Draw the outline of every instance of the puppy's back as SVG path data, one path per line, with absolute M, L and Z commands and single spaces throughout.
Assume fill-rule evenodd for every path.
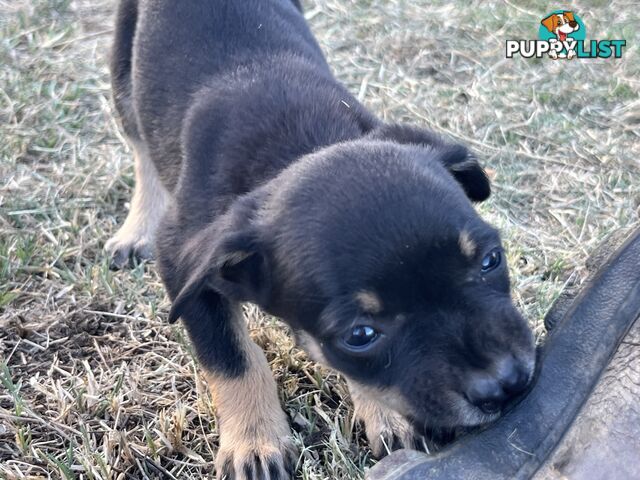
M 179 137 L 185 113 L 194 100 L 194 96 L 205 85 L 226 72 L 236 70 L 240 65 L 265 61 L 276 55 L 288 54 L 304 58 L 328 73 L 328 66 L 303 17 L 295 2 L 291 0 L 190 0 L 186 2 L 171 0 L 138 0 L 138 18 L 132 56 L 132 86 L 133 102 L 141 133 L 155 160 L 160 155 L 177 160 L 181 154 Z

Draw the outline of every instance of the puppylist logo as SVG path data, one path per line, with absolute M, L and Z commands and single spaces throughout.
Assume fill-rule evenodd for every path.
M 579 16 L 575 12 L 564 10 L 555 10 L 541 20 L 538 40 L 506 40 L 506 58 L 512 58 L 517 54 L 525 58 L 541 58 L 546 55 L 555 60 L 560 59 L 570 59 L 577 58 L 581 59 L 596 58 L 621 58 L 623 49 L 626 45 L 626 41 L 621 39 L 617 40 L 594 40 L 586 41 L 586 28 Z

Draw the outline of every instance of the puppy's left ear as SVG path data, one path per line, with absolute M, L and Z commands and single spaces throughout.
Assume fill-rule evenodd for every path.
M 184 252 L 182 268 L 190 268 L 191 272 L 187 277 L 186 282 L 173 301 L 168 320 L 173 323 L 181 316 L 185 308 L 195 299 L 208 293 L 236 302 L 250 302 L 261 306 L 267 302 L 270 291 L 270 273 L 266 254 L 260 246 L 254 233 L 246 230 L 235 231 L 227 228 L 220 229 L 214 224 L 191 239 L 188 243 L 188 251 Z
M 474 202 L 481 202 L 489 198 L 491 191 L 490 181 L 486 173 L 477 160 L 463 145 L 444 145 L 438 152 L 438 158 L 463 188 L 469 199 Z
M 489 180 L 484 170 L 473 155 L 467 148 L 459 144 L 450 144 L 445 142 L 436 133 L 410 125 L 394 124 L 383 124 L 373 129 L 367 134 L 367 138 L 390 141 L 402 144 L 424 145 L 431 148 L 437 158 L 448 170 L 463 188 L 469 199 L 475 202 L 485 201 L 490 195 L 491 189 Z

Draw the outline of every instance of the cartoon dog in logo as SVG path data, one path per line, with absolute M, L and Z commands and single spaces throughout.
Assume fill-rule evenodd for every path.
M 575 20 L 573 12 L 568 11 L 564 11 L 559 13 L 555 13 L 550 15 L 541 21 L 542 25 L 550 32 L 556 36 L 556 39 L 549 40 L 552 42 L 557 41 L 562 43 L 567 41 L 572 42 L 572 38 L 568 40 L 568 35 L 579 30 L 581 25 Z M 558 50 L 552 49 L 549 53 L 552 59 L 563 58 L 571 59 L 577 54 L 572 48 L 566 48 L 567 52 L 558 53 Z

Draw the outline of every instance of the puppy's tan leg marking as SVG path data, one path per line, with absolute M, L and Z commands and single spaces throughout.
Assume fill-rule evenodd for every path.
M 247 369 L 241 377 L 230 379 L 209 370 L 205 373 L 216 409 L 220 434 L 220 444 L 215 463 L 218 479 L 251 480 L 255 479 L 274 480 L 283 480 L 292 478 L 296 460 L 296 450 L 291 439 L 289 426 L 285 415 L 280 405 L 275 383 L 263 352 L 250 338 L 242 319 L 238 319 L 237 325 L 243 330 L 239 333 L 242 346 L 247 359 Z
M 124 223 L 115 235 L 105 245 L 105 249 L 112 255 L 112 267 L 121 268 L 127 264 L 132 254 L 141 259 L 147 259 L 152 257 L 152 252 L 154 236 L 160 220 L 166 209 L 169 199 L 169 195 L 159 178 L 155 166 L 149 157 L 145 147 L 134 145 L 135 177 L 135 187 L 130 210 Z
M 355 382 L 349 381 L 349 388 L 355 408 L 355 418 L 363 422 L 365 426 L 365 430 L 370 447 L 374 455 L 378 458 L 385 456 L 394 448 L 394 444 L 403 448 L 416 448 L 422 444 L 422 439 L 416 432 L 414 427 L 399 413 L 381 403 L 378 399 L 382 399 L 390 404 L 401 403 L 401 399 L 397 399 L 393 393 L 380 391 L 370 387 L 366 387 Z

